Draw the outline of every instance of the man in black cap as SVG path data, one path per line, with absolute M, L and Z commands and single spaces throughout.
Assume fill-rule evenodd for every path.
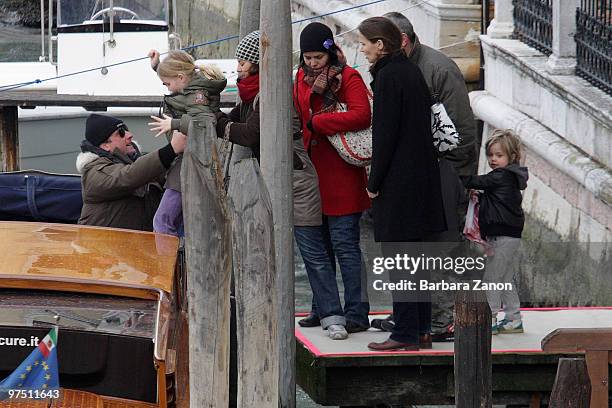
M 176 156 L 184 151 L 186 144 L 186 136 L 179 132 L 175 132 L 170 143 L 157 151 L 142 156 L 133 141 L 133 136 L 122 120 L 107 115 L 91 114 L 86 121 L 85 138 L 81 144 L 81 150 L 76 163 L 77 169 L 82 175 L 82 186 L 83 204 L 79 224 L 152 231 L 152 220 L 161 196 L 161 186 L 160 182 Z

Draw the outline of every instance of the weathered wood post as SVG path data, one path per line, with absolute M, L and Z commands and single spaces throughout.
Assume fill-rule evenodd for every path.
M 231 255 L 230 231 L 224 194 L 222 170 L 217 149 L 214 117 L 210 115 L 210 120 L 192 121 L 189 128 L 189 139 L 182 166 L 182 186 L 185 232 L 185 244 L 187 263 L 187 291 L 189 318 L 189 360 L 190 406 L 201 408 L 227 407 L 229 400 L 229 348 Z
M 19 170 L 19 149 L 18 126 L 18 110 L 17 106 L 0 106 L 0 171 L 5 172 Z
M 459 291 L 456 297 L 455 310 L 454 370 L 455 384 L 455 407 L 462 408 L 492 407 L 492 386 L 491 331 L 492 320 L 490 309 L 483 292 L 467 291 Z
M 559 358 L 557 373 L 549 402 L 549 408 L 576 408 L 589 407 L 591 391 L 591 386 L 586 363 L 585 358 Z
M 609 407 L 609 363 L 612 362 L 612 328 L 588 328 L 576 329 L 564 328 L 554 330 L 542 339 L 541 344 L 543 351 L 549 353 L 573 353 L 584 352 L 590 384 L 590 407 Z
M 242 0 L 240 16 L 240 24 L 239 35 L 241 39 L 245 36 L 251 32 L 259 29 L 260 19 L 260 12 L 261 0 Z
M 293 242 L 292 150 L 291 123 L 292 97 L 291 93 L 292 75 L 292 40 L 290 6 L 290 0 L 267 0 L 262 2 L 260 25 L 261 37 L 260 74 L 261 171 L 270 194 L 273 212 L 275 249 L 277 277 L 278 325 L 279 399 L 279 408 L 295 408 L 295 348 L 294 325 L 294 275 Z
M 276 275 L 274 253 L 274 235 L 272 219 L 272 205 L 256 159 L 245 159 L 232 166 L 230 184 L 228 194 L 232 226 L 233 265 L 235 281 L 238 350 L 237 357 L 238 384 L 237 389 L 237 406 L 243 408 L 274 408 L 278 407 L 277 321 L 276 298 Z

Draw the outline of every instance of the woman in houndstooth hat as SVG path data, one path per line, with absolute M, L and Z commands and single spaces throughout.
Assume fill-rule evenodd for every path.
M 334 270 L 326 250 L 322 234 L 322 217 L 317 174 L 305 150 L 302 140 L 301 125 L 294 111 L 293 136 L 293 163 L 294 231 L 296 240 L 306 267 L 312 287 L 323 287 L 323 291 L 316 291 L 315 298 L 319 294 L 325 296 L 319 299 L 321 321 L 317 317 L 316 325 L 322 324 L 324 329 L 335 323 L 342 330 L 328 331 L 333 339 L 345 339 L 348 335 L 344 329 L 345 322 L 336 287 Z M 235 53 L 238 77 L 237 84 L 240 101 L 234 109 L 227 115 L 221 113 L 217 115 L 217 136 L 231 141 L 236 144 L 250 148 L 253 156 L 259 161 L 260 153 L 260 137 L 266 137 L 260 134 L 259 111 L 259 78 L 260 36 L 258 31 L 254 31 L 244 37 L 239 43 Z M 335 296 L 336 302 L 324 301 Z

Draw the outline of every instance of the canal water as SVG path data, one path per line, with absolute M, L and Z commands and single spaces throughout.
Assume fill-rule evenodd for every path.
M 29 28 L 5 24 L 0 21 L 0 62 L 14 62 L 37 61 L 41 50 L 40 29 Z

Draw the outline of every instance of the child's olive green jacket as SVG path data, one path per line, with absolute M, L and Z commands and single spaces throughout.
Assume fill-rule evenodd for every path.
M 227 83 L 227 79 L 215 80 L 209 79 L 198 73 L 196 73 L 190 82 L 181 93 L 172 94 L 164 96 L 163 112 L 168 115 L 172 116 L 171 130 L 166 137 L 171 138 L 172 131 L 177 130 L 184 134 L 188 133 L 189 122 L 193 119 L 198 119 L 198 115 L 203 115 L 210 120 L 211 115 L 214 121 L 214 113 L 220 111 L 220 95 Z M 167 172 L 165 188 L 169 188 L 181 192 L 180 170 L 182 162 L 182 154 L 180 154 Z

